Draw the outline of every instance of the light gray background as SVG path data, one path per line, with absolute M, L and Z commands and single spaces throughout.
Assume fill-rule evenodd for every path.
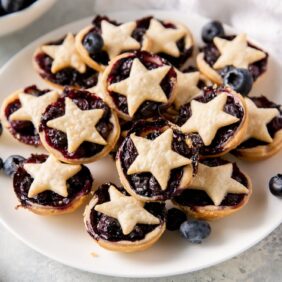
M 272 281 L 282 281 L 282 224 L 280 227 L 264 240 L 257 245 L 241 255 L 226 262 L 213 267 L 190 274 L 173 277 L 154 279 L 136 279 L 136 281 Z M 99 281 L 103 282 L 114 281 L 134 281 L 134 279 L 115 278 L 96 275 L 73 269 L 51 260 L 34 251 L 15 238 L 0 225 L 0 282 L 6 282 L 10 281 L 14 282 L 39 281 L 78 281 L 82 282 L 87 281 Z M 78 1 L 64 0 L 59 0 L 52 9 L 34 24 L 23 30 L 8 36 L 0 38 L 0 64 L 1 66 L 25 46 L 38 37 L 62 25 L 84 17 L 92 16 L 93 7 L 93 0 L 82 0 Z M 4 190 L 8 187 L 0 187 Z

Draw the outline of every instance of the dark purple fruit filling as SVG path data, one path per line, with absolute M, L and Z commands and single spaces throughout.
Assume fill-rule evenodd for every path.
M 172 65 L 178 68 L 180 68 L 187 60 L 192 54 L 193 50 L 193 47 L 192 47 L 188 49 L 185 48 L 185 37 L 184 37 L 180 39 L 179 39 L 176 44 L 180 52 L 180 56 L 178 57 L 174 57 L 164 53 L 158 53 L 158 55 L 164 58 L 169 61 Z M 136 39 L 138 42 L 142 43 L 144 36 L 144 35 L 149 28 L 151 19 L 154 17 L 150 16 L 149 16 L 136 21 L 137 25 L 133 33 L 132 37 Z M 169 28 L 176 29 L 176 26 L 172 23 L 167 23 L 159 20 L 159 21 L 164 27 Z
M 257 107 L 262 108 L 277 108 L 280 113 L 280 115 L 274 118 L 267 124 L 267 128 L 269 133 L 272 138 L 274 138 L 276 132 L 277 132 L 282 129 L 282 109 L 280 105 L 274 103 L 269 100 L 264 96 L 261 96 L 257 97 L 249 97 L 255 104 Z M 251 148 L 262 145 L 268 145 L 269 143 L 255 139 L 256 138 L 250 138 L 238 146 L 239 149 Z
M 254 81 L 261 75 L 266 71 L 267 67 L 268 54 L 264 51 L 256 46 L 248 42 L 248 46 L 264 52 L 266 53 L 266 57 L 263 59 L 253 63 L 249 65 L 248 69 L 252 76 Z M 205 45 L 201 50 L 204 54 L 204 60 L 212 67 L 217 60 L 220 56 L 220 53 L 216 46 L 215 46 L 213 42 Z M 225 66 L 227 67 L 217 70 L 219 74 L 223 77 L 224 77 L 229 70 L 233 68 L 232 66 Z M 220 37 L 229 40 L 233 40 L 235 37 L 235 35 L 228 35 Z
M 226 104 L 224 108 L 225 112 L 232 115 L 236 117 L 240 120 L 236 123 L 223 127 L 218 130 L 216 135 L 212 142 L 209 146 L 204 146 L 204 143 L 201 141 L 200 155 L 211 155 L 221 153 L 224 149 L 225 144 L 233 137 L 241 122 L 244 117 L 245 112 L 241 104 L 241 101 L 236 98 L 230 94 L 228 88 L 222 87 L 216 88 L 210 87 L 204 88 L 204 94 L 194 99 L 203 103 L 207 103 L 217 96 L 219 93 L 225 92 L 228 96 Z M 180 127 L 181 126 L 192 116 L 191 105 L 192 104 L 188 103 L 182 106 L 179 111 L 179 117 L 177 123 Z
M 65 113 L 65 98 L 67 97 L 71 99 L 81 110 L 102 109 L 104 110 L 104 114 L 100 120 L 96 125 L 97 130 L 106 141 L 113 128 L 113 124 L 110 121 L 111 115 L 112 117 L 111 111 L 107 104 L 104 103 L 102 99 L 86 91 L 79 90 L 75 90 L 70 88 L 65 88 L 63 94 L 62 92 L 63 97 L 53 104 L 47 107 L 45 112 L 42 117 L 40 128 L 40 132 L 44 131 L 46 141 L 48 145 L 57 150 L 60 151 L 65 158 L 74 159 L 89 158 L 97 154 L 103 150 L 104 145 L 96 144 L 88 141 L 84 141 L 74 153 L 69 153 L 67 149 L 68 147 L 67 136 L 64 132 L 51 128 L 47 126 L 47 122 L 56 118 L 63 116 Z
M 9 118 L 12 114 L 20 108 L 21 108 L 21 103 L 19 99 L 16 99 L 6 106 L 5 111 L 5 115 L 10 124 L 9 130 L 14 137 L 18 140 L 26 144 L 37 146 L 41 144 L 39 136 L 36 129 L 31 121 L 10 121 Z M 38 89 L 35 85 L 31 85 L 33 86 L 26 87 L 23 92 L 37 97 L 41 96 L 50 91 L 50 90 L 47 89 L 43 90 Z
M 86 69 L 86 73 L 79 73 L 76 69 L 69 67 L 55 73 L 52 73 L 51 70 L 53 59 L 44 52 L 41 52 L 36 55 L 35 60 L 40 68 L 40 73 L 39 73 L 42 78 L 47 80 L 53 83 L 58 84 L 62 86 L 70 86 L 84 88 L 89 88 L 93 87 L 97 84 L 98 78 L 98 73 L 94 70 L 88 67 Z M 53 42 L 46 43 L 46 45 L 58 45 L 62 44 L 64 39 L 62 39 L 57 41 Z
M 183 166 L 172 170 L 171 173 L 166 190 L 162 190 L 157 180 L 150 172 L 127 175 L 127 171 L 138 155 L 138 153 L 129 135 L 134 132 L 137 136 L 141 136 L 150 140 L 153 140 L 159 136 L 167 127 L 168 122 L 164 120 L 159 120 L 157 121 L 140 121 L 135 123 L 135 124 L 128 134 L 118 151 L 117 158 L 120 160 L 122 169 L 125 176 L 131 187 L 138 195 L 146 197 L 152 197 L 158 200 L 163 201 L 171 198 L 171 196 L 176 194 L 180 184 L 183 174 Z M 198 160 L 198 148 L 193 146 L 189 147 L 186 142 L 188 137 L 179 131 L 174 130 L 172 145 L 172 149 L 179 154 L 192 160 L 193 167 L 195 173 Z
M 189 206 L 191 209 L 210 205 L 214 205 L 213 201 L 210 198 L 205 191 L 193 189 L 185 189 L 180 195 L 176 196 L 173 200 L 179 204 L 185 206 Z M 220 205 L 222 207 L 224 206 L 235 207 L 240 204 L 246 195 L 244 194 L 238 194 L 228 193 Z M 239 182 L 247 188 L 248 188 L 248 181 L 246 177 L 239 169 L 236 163 L 232 163 L 233 167 L 232 178 Z M 206 159 L 200 162 L 203 164 L 212 167 L 223 165 L 228 163 L 228 161 L 218 158 L 212 158 L 210 159 Z
M 137 57 L 145 67 L 149 70 L 155 69 L 169 64 L 166 60 L 156 55 L 153 55 L 147 52 L 143 51 L 138 51 L 133 54 L 125 58 L 119 60 L 114 64 L 110 73 L 107 80 L 109 85 L 115 83 L 122 81 L 129 77 L 133 60 Z M 144 101 L 135 114 L 135 118 L 145 118 L 154 116 L 158 115 L 159 111 L 163 104 L 157 102 L 149 101 Z M 160 84 L 167 98 L 169 99 L 175 86 L 176 78 L 176 73 L 172 67 L 167 74 L 163 79 Z M 115 104 L 119 110 L 128 115 L 128 107 L 127 100 L 126 96 L 119 94 L 115 92 L 109 92 Z
M 22 206 L 25 207 L 31 206 L 35 204 L 46 206 L 50 206 L 59 209 L 64 209 L 71 205 L 72 201 L 77 197 L 89 194 L 92 188 L 93 179 L 89 170 L 87 167 L 82 165 L 82 167 L 80 171 L 72 177 L 67 180 L 68 192 L 68 197 L 63 197 L 52 191 L 45 191 L 39 194 L 33 198 L 28 198 L 28 192 L 32 183 L 34 179 L 29 175 L 23 167 L 24 163 L 44 163 L 49 156 L 41 154 L 43 155 L 33 155 L 20 165 L 17 171 L 14 176 L 13 183 L 15 192 Z
M 139 241 L 145 238 L 145 236 L 160 225 L 137 224 L 131 233 L 124 235 L 121 228 L 120 224 L 117 219 L 108 216 L 102 213 L 98 212 L 93 208 L 90 215 L 90 222 L 87 223 L 92 226 L 88 226 L 88 230 L 89 234 L 97 240 L 102 239 L 109 241 L 115 242 L 120 241 Z M 161 223 L 164 224 L 165 216 L 165 204 L 161 203 L 146 203 L 144 207 L 145 209 L 156 217 L 160 219 Z M 111 185 L 115 186 L 119 191 L 128 196 L 128 194 L 123 188 L 117 187 L 112 184 L 104 184 L 94 193 L 98 198 L 97 204 L 102 204 L 102 203 L 110 201 L 108 190 Z
M 102 31 L 101 30 L 101 22 L 104 20 L 114 25 L 121 25 L 115 21 L 109 19 L 108 17 L 104 16 L 98 16 L 94 18 L 92 22 L 93 26 L 84 37 L 82 43 L 85 48 L 88 52 L 92 60 L 93 60 L 98 63 L 103 65 L 107 65 L 109 61 L 109 57 L 107 52 L 103 50 L 102 51 L 102 47 L 98 49 L 93 47 L 93 39 L 92 41 L 93 36 L 97 35 L 97 34 L 101 36 Z

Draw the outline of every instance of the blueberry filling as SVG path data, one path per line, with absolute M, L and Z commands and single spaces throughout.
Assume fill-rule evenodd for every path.
M 109 61 L 109 57 L 107 52 L 103 50 L 102 49 L 102 45 L 101 48 L 94 48 L 92 42 L 94 41 L 90 39 L 94 37 L 92 36 L 100 36 L 102 39 L 101 35 L 102 31 L 101 30 L 101 22 L 104 20 L 114 25 L 121 25 L 115 21 L 111 20 L 107 17 L 103 16 L 98 16 L 94 18 L 92 22 L 93 26 L 87 33 L 82 40 L 82 43 L 85 48 L 88 52 L 91 59 L 98 63 L 103 65 L 107 65 Z M 89 41 L 91 41 L 90 45 Z
M 209 146 L 205 146 L 201 139 L 200 154 L 205 155 L 211 155 L 221 153 L 224 149 L 225 144 L 233 137 L 241 122 L 244 117 L 245 113 L 240 101 L 228 92 L 228 88 L 220 87 L 215 89 L 212 87 L 208 87 L 204 89 L 204 94 L 201 96 L 194 99 L 200 102 L 205 103 L 209 102 L 219 94 L 225 92 L 228 96 L 226 104 L 223 110 L 227 113 L 237 117 L 240 121 L 236 123 L 223 127 L 218 130 L 216 135 L 212 142 Z M 179 111 L 179 117 L 177 123 L 180 127 L 181 126 L 192 116 L 191 105 L 192 104 L 188 103 L 182 106 Z
M 19 99 L 16 99 L 6 106 L 5 111 L 5 115 L 10 125 L 9 130 L 14 137 L 18 140 L 26 144 L 37 146 L 41 144 L 39 136 L 32 122 L 30 121 L 25 121 L 9 120 L 9 117 L 16 111 L 21 108 L 21 104 Z M 44 90 L 40 90 L 34 85 L 33 85 L 24 89 L 24 93 L 32 95 L 37 97 L 41 96 L 50 91 L 50 90 L 46 89 Z
M 14 176 L 13 183 L 15 192 L 22 206 L 25 207 L 32 206 L 33 204 L 37 204 L 45 206 L 49 206 L 60 209 L 64 209 L 68 207 L 72 202 L 76 198 L 87 194 L 91 191 L 92 187 L 93 179 L 90 172 L 88 168 L 82 165 L 81 170 L 74 176 L 67 180 L 68 190 L 68 197 L 63 197 L 52 191 L 45 191 L 39 194 L 33 198 L 28 198 L 28 192 L 33 181 L 33 179 L 26 171 L 23 167 L 23 164 L 21 164 L 18 169 Z M 41 163 L 45 162 L 48 157 L 47 155 L 32 155 L 23 163 Z
M 201 50 L 204 54 L 204 60 L 212 67 L 217 60 L 220 56 L 220 53 L 216 46 L 215 46 L 213 42 L 205 45 Z M 253 63 L 248 66 L 248 69 L 252 76 L 254 81 L 261 75 L 266 71 L 267 65 L 268 55 L 266 52 L 266 57 L 263 59 Z M 230 66 L 227 66 L 223 68 L 216 71 L 222 76 L 220 77 L 224 77 L 227 72 L 232 68 L 234 67 Z M 221 38 L 228 39 L 226 40 L 231 40 L 235 38 L 235 37 L 236 36 L 232 35 L 221 36 Z M 248 46 L 262 51 L 264 51 L 259 48 L 255 46 L 248 42 Z
M 270 101 L 264 96 L 259 96 L 261 97 L 249 97 L 255 104 L 257 107 L 262 108 L 275 108 L 279 110 L 280 114 L 280 115 L 271 120 L 267 125 L 267 128 L 270 135 L 273 139 L 277 131 L 282 130 L 282 111 L 281 106 Z M 238 149 L 242 149 L 251 148 L 262 145 L 268 145 L 269 143 L 255 139 L 256 138 L 250 138 L 238 146 Z
M 39 73 L 42 78 L 59 85 L 64 86 L 71 86 L 83 88 L 91 88 L 97 84 L 98 77 L 98 73 L 94 70 L 88 67 L 86 69 L 86 73 L 79 73 L 76 69 L 69 67 L 54 73 L 51 72 L 52 62 L 53 64 L 53 59 L 44 52 L 39 52 L 35 57 L 36 62 L 40 68 L 40 72 Z M 46 43 L 46 45 L 61 45 L 64 39 L 62 39 L 57 41 L 53 42 Z
M 180 56 L 178 57 L 174 57 L 164 53 L 158 53 L 158 56 L 159 55 L 167 60 L 174 66 L 178 68 L 180 68 L 187 60 L 192 54 L 193 50 L 193 46 L 188 49 L 185 48 L 185 39 L 184 37 L 179 40 L 178 40 L 176 44 L 180 52 Z M 136 21 L 137 25 L 133 33 L 132 37 L 136 39 L 138 42 L 142 43 L 144 35 L 148 29 L 149 28 L 150 22 L 153 17 L 149 16 L 151 17 L 146 17 Z M 159 22 L 165 27 L 174 29 L 177 27 L 172 23 L 166 23 L 162 21 Z
M 196 209 L 198 207 L 202 207 L 210 205 L 214 205 L 213 201 L 210 198 L 205 191 L 193 189 L 186 189 L 179 195 L 174 198 L 174 201 L 183 206 L 188 206 L 192 209 Z M 235 207 L 240 204 L 246 195 L 244 194 L 238 194 L 228 193 L 222 202 L 221 201 L 220 207 L 227 206 L 231 207 Z M 239 182 L 243 185 L 248 188 L 248 181 L 246 177 L 239 169 L 237 165 L 233 162 L 233 167 L 232 178 Z M 219 158 L 212 158 L 210 159 L 206 159 L 200 162 L 203 164 L 211 167 L 223 165 L 229 162 Z
M 119 82 L 129 77 L 132 63 L 135 58 L 138 58 L 145 67 L 149 70 L 155 69 L 169 64 L 166 60 L 156 55 L 153 55 L 147 52 L 142 51 L 140 52 L 138 51 L 133 54 L 125 58 L 119 60 L 114 64 L 110 73 L 107 81 L 109 85 L 115 83 Z M 134 118 L 143 118 L 150 117 L 158 115 L 159 110 L 162 106 L 162 104 L 158 102 L 150 101 L 144 101 L 135 114 Z M 175 86 L 176 77 L 176 73 L 172 67 L 163 79 L 160 84 L 167 98 L 169 99 Z M 115 92 L 109 92 L 115 104 L 119 110 L 128 115 L 128 109 L 127 100 L 126 96 L 119 94 Z
M 160 225 L 155 225 L 137 224 L 131 233 L 124 235 L 122 231 L 121 227 L 117 219 L 108 216 L 97 211 L 93 208 L 90 214 L 90 222 L 88 222 L 88 233 L 97 240 L 102 239 L 113 242 L 124 241 L 124 240 L 133 242 L 135 241 L 139 241 L 145 238 L 145 236 Z M 165 204 L 161 203 L 146 203 L 144 208 L 149 212 L 160 219 L 161 225 L 164 224 L 165 214 Z M 102 204 L 102 203 L 110 201 L 108 190 L 111 184 L 104 184 L 94 193 L 98 198 L 97 204 Z M 119 191 L 128 196 L 124 189 L 115 186 Z
M 47 124 L 48 121 L 62 116 L 65 114 L 65 98 L 67 97 L 71 99 L 81 110 L 102 109 L 104 110 L 104 114 L 100 120 L 96 125 L 97 130 L 106 141 L 107 139 L 113 129 L 113 125 L 110 121 L 112 115 L 110 109 L 99 97 L 95 96 L 90 93 L 86 91 L 76 90 L 69 88 L 65 88 L 63 93 L 63 97 L 59 99 L 53 104 L 47 107 L 45 112 L 42 117 L 41 124 L 39 130 L 45 134 L 45 139 L 49 146 L 61 152 L 62 155 L 66 158 L 72 159 L 89 158 L 97 154 L 103 150 L 104 145 L 96 144 L 88 141 L 84 141 L 74 153 L 69 153 L 67 149 L 68 147 L 67 137 L 65 133 L 61 131 L 48 127 Z
M 144 173 L 138 173 L 130 175 L 127 175 L 127 171 L 138 155 L 138 153 L 129 135 L 134 132 L 137 136 L 141 136 L 148 139 L 153 140 L 159 136 L 167 127 L 167 121 L 163 120 L 156 121 L 141 121 L 136 123 L 130 131 L 118 151 L 117 158 L 120 160 L 122 169 L 125 176 L 131 187 L 138 195 L 146 197 L 154 197 L 154 199 L 162 201 L 169 199 L 173 195 L 177 194 L 178 190 L 183 174 L 183 166 L 172 170 L 171 173 L 166 190 L 162 190 L 158 182 L 152 174 L 148 172 Z M 186 142 L 188 137 L 179 131 L 174 130 L 172 145 L 172 149 L 179 154 L 185 157 L 192 159 L 193 169 L 196 170 L 198 159 L 198 150 L 196 146 L 188 147 Z

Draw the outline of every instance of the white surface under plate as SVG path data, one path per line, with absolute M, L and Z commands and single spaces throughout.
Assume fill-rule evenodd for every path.
M 13 192 L 12 181 L 1 173 L 0 177 L 2 193 L 0 199 L 0 217 L 3 224 L 14 234 L 32 248 L 45 255 L 67 265 L 91 272 L 108 275 L 130 277 L 155 277 L 173 275 L 194 271 L 216 264 L 232 257 L 251 247 L 266 236 L 282 222 L 282 205 L 280 200 L 271 195 L 268 189 L 268 181 L 272 175 L 278 173 L 281 165 L 282 152 L 271 159 L 256 163 L 240 163 L 242 169 L 246 171 L 252 178 L 254 186 L 254 192 L 248 205 L 235 215 L 212 223 L 212 235 L 201 245 L 191 245 L 179 236 L 178 232 L 168 232 L 150 249 L 144 252 L 131 254 L 123 254 L 110 252 L 99 248 L 85 231 L 82 219 L 83 207 L 73 214 L 54 217 L 40 217 L 22 209 L 16 210 L 17 200 Z M 65 26 L 41 38 L 24 49 L 9 61 L 0 72 L 0 102 L 13 90 L 35 83 L 40 86 L 47 87 L 32 69 L 31 59 L 34 49 L 41 43 L 58 38 L 69 31 L 76 31 L 90 23 L 90 19 L 86 19 Z M 152 14 L 160 18 L 168 18 L 180 20 L 189 26 L 199 43 L 199 36 L 201 28 L 207 20 L 198 16 L 173 12 L 139 11 L 133 12 L 110 13 L 108 17 L 123 21 L 139 18 L 145 15 Z M 258 81 L 253 92 L 258 95 L 263 94 L 278 102 L 282 102 L 279 77 L 282 77 L 282 67 L 280 63 L 271 56 L 267 74 Z M 106 181 L 117 182 L 117 177 L 113 161 L 108 157 L 90 166 L 97 186 Z M 12 154 L 20 154 L 25 156 L 41 150 L 20 144 L 5 133 L 0 140 L 0 156 L 4 158 Z M 90 255 L 93 251 L 97 256 Z

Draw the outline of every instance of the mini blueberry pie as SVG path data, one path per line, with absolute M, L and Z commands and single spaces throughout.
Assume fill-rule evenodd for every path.
M 166 59 L 176 67 L 181 68 L 184 64 L 191 56 L 193 52 L 193 38 L 191 33 L 187 27 L 181 23 L 175 21 L 169 20 L 159 20 L 155 18 L 151 17 L 148 17 L 137 20 L 137 25 L 133 35 L 142 45 L 142 50 L 157 54 Z
M 88 163 L 101 158 L 111 151 L 119 137 L 120 129 L 118 119 L 116 115 L 106 103 L 100 98 L 89 92 L 81 90 L 76 90 L 71 88 L 67 88 L 62 93 L 63 97 L 60 98 L 54 103 L 47 108 L 42 117 L 40 127 L 40 137 L 43 145 L 50 153 L 60 160 L 69 163 L 77 164 L 84 163 Z
M 144 203 L 129 195 L 124 189 L 109 183 L 101 185 L 95 193 L 93 198 L 85 209 L 84 216 L 85 228 L 90 235 L 102 247 L 112 251 L 127 252 L 142 251 L 152 246 L 161 236 L 165 230 L 166 226 L 165 220 L 166 214 L 164 203 Z
M 273 155 L 279 151 L 282 147 L 282 111 L 281 106 L 274 103 L 270 101 L 264 96 L 258 97 L 247 97 L 245 98 L 249 119 L 247 130 L 242 143 L 233 151 L 235 155 L 247 160 L 258 160 L 265 159 Z
M 62 89 L 66 86 L 70 86 L 76 88 L 84 88 L 84 89 L 92 87 L 96 85 L 98 72 L 86 65 L 77 51 L 75 45 L 75 39 L 73 34 L 68 33 L 64 38 L 51 42 L 39 47 L 35 52 L 33 59 L 33 64 L 36 71 L 47 83 L 56 88 Z
M 102 71 L 108 64 L 108 62 L 118 55 L 125 52 L 136 50 L 140 49 L 140 44 L 137 40 L 133 38 L 132 34 L 136 27 L 136 22 L 134 21 L 120 24 L 115 21 L 113 21 L 106 17 L 97 16 L 93 21 L 92 25 L 88 26 L 79 32 L 76 37 L 76 46 L 78 51 L 86 64 L 98 71 Z
M 194 145 L 192 137 L 187 136 L 177 129 L 173 128 L 168 121 L 161 119 L 149 121 L 140 121 L 136 123 L 130 131 L 117 152 L 116 163 L 119 176 L 122 184 L 129 194 L 143 201 L 164 201 L 171 198 L 173 194 L 177 193 L 178 189 L 186 187 L 191 180 L 196 168 L 198 157 L 198 149 Z
M 248 69 L 254 81 L 266 71 L 268 54 L 248 41 L 246 34 L 243 33 L 238 35 L 223 35 L 219 37 L 214 37 L 212 42 L 207 43 L 201 50 L 201 51 L 197 56 L 197 65 L 200 71 L 212 81 L 219 85 L 223 83 L 224 76 L 231 70 L 235 68 L 239 68 Z
M 179 111 L 179 117 L 177 123 L 185 134 L 192 133 L 197 133 L 200 137 L 200 141 L 198 145 L 200 146 L 200 155 L 205 157 L 218 156 L 223 155 L 235 148 L 241 143 L 246 131 L 248 122 L 245 103 L 243 97 L 232 90 L 230 87 L 206 87 L 202 95 L 195 98 L 190 102 L 182 106 Z
M 120 117 L 126 120 L 131 120 L 134 118 L 148 118 L 157 115 L 160 108 L 168 107 L 174 100 L 176 92 L 176 73 L 173 67 L 164 59 L 156 55 L 143 51 L 121 54 L 112 61 L 105 71 L 103 77 L 105 88 L 119 116 Z
M 248 176 L 239 169 L 236 163 L 231 163 L 225 160 L 218 158 L 212 158 L 201 161 L 198 166 L 198 170 L 196 175 L 188 186 L 183 190 L 181 194 L 177 196 L 173 199 L 173 203 L 188 214 L 188 215 L 196 218 L 210 220 L 225 217 L 237 211 L 247 204 L 252 192 L 252 184 Z
M 77 209 L 87 198 L 92 189 L 93 179 L 89 170 L 86 166 L 80 165 L 72 165 L 63 163 L 52 157 L 54 156 L 40 155 L 33 155 L 20 164 L 14 176 L 13 180 L 14 190 L 17 197 L 20 202 L 20 206 L 40 215 L 54 215 L 70 213 Z
M 26 144 L 31 145 L 37 146 L 41 144 L 40 139 L 38 132 L 41 116 L 49 104 L 55 102 L 59 97 L 58 91 L 52 91 L 47 89 L 43 90 L 39 89 L 34 85 L 18 90 L 13 93 L 5 99 L 3 103 L 1 112 L 3 124 L 8 130 L 12 135 L 15 138 L 19 141 Z

